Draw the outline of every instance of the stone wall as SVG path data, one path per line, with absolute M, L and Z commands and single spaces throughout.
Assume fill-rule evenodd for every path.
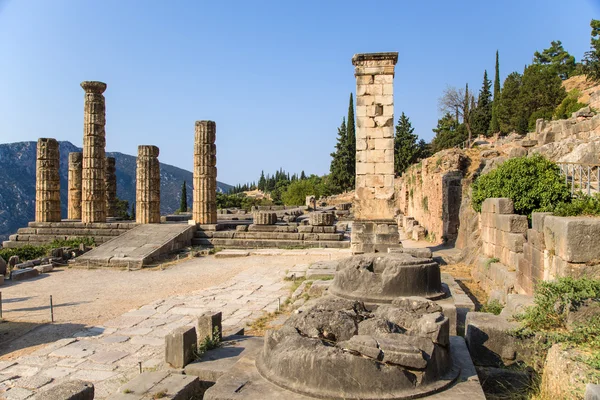
M 571 138 L 574 139 L 589 140 L 595 138 L 600 137 L 600 115 L 591 110 L 590 107 L 586 107 L 572 114 L 572 118 L 553 121 L 547 121 L 539 118 L 536 122 L 536 131 L 528 134 L 529 139 L 537 140 L 539 146 Z M 599 94 L 594 93 L 594 97 L 590 99 L 598 102 Z
M 493 293 L 498 299 L 504 300 L 509 293 L 532 294 L 537 283 L 541 281 L 550 281 L 560 277 L 569 277 L 578 278 L 587 277 L 596 278 L 600 277 L 600 248 L 597 244 L 597 240 L 600 236 L 600 218 L 588 217 L 562 217 L 554 216 L 550 213 L 532 213 L 531 229 L 526 216 L 514 214 L 513 201 L 505 198 L 490 198 L 483 202 L 480 217 L 480 227 L 482 243 L 482 255 L 473 270 L 472 274 L 476 281 L 488 292 Z
M 453 149 L 438 153 L 433 157 L 423 160 L 419 163 L 409 167 L 397 182 L 395 188 L 397 201 L 396 206 L 405 217 L 411 217 L 422 227 L 427 231 L 428 239 L 433 242 L 453 241 L 458 237 L 459 215 L 462 192 L 462 182 L 465 156 L 459 151 Z M 403 227 L 408 234 L 412 234 L 413 227 L 409 224 Z

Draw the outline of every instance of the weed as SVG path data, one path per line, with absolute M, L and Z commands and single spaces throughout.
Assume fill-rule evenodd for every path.
M 497 258 L 491 258 L 487 260 L 485 266 L 485 267 L 488 271 L 492 263 L 498 263 L 500 260 Z
M 161 391 L 154 393 L 152 398 L 155 399 L 159 399 L 167 397 L 167 390 L 161 390 Z
M 222 251 L 224 249 L 220 247 L 212 247 L 214 248 L 210 248 L 208 252 L 209 255 L 213 255 L 217 253 Z
M 499 315 L 504 307 L 499 301 L 494 299 L 483 305 L 479 311 L 481 312 L 490 313 L 495 315 Z

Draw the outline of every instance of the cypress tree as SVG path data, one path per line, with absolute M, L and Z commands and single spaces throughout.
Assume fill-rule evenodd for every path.
M 332 159 L 330 167 L 330 174 L 332 185 L 340 191 L 351 189 L 351 183 L 348 168 L 349 159 L 347 139 L 347 128 L 345 118 L 344 118 L 341 125 L 338 129 L 338 136 L 336 145 L 336 149 L 331 155 Z
M 307 179 L 305 174 L 304 170 L 301 171 L 300 180 L 304 180 Z
M 394 146 L 394 170 L 396 175 L 400 175 L 411 165 L 416 162 L 420 156 L 421 150 L 417 141 L 418 137 L 413 133 L 414 129 L 408 117 L 402 112 L 395 129 Z
M 182 212 L 187 212 L 188 208 L 187 205 L 187 193 L 186 182 L 184 181 L 182 186 L 181 193 L 180 203 L 180 207 L 179 211 Z
M 477 134 L 487 134 L 490 126 L 492 115 L 492 103 L 491 82 L 488 78 L 487 71 L 485 71 L 481 90 L 480 90 L 476 108 L 472 108 L 473 116 L 472 129 Z
M 266 188 L 266 181 L 264 173 L 264 169 L 262 172 L 261 170 L 261 175 L 258 182 L 258 188 L 259 190 L 264 192 Z
M 131 209 L 131 214 L 130 219 L 135 220 L 136 220 L 136 213 L 135 202 L 132 202 Z
M 499 54 L 497 50 L 496 54 L 495 75 L 494 82 L 493 95 L 492 112 L 492 116 L 490 121 L 490 125 L 488 131 L 489 134 L 494 134 L 500 131 L 500 123 L 498 117 L 498 108 L 500 100 L 501 89 L 500 85 L 499 66 Z
M 350 93 L 347 124 L 346 131 L 347 129 L 347 146 L 348 160 L 349 188 L 351 189 L 355 187 L 356 149 L 356 144 L 355 121 L 354 114 L 353 95 L 354 94 Z

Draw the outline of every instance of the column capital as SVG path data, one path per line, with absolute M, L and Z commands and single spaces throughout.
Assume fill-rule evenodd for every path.
M 352 59 L 352 62 L 355 67 L 355 76 L 366 75 L 394 75 L 394 66 L 396 65 L 398 58 L 398 52 L 385 52 L 383 53 L 367 53 L 355 54 Z
M 107 84 L 99 81 L 84 81 L 80 84 L 83 89 L 84 89 L 86 93 L 94 93 L 101 94 L 106 90 L 107 86 Z

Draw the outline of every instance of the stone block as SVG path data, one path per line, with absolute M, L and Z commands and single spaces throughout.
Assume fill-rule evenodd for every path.
M 545 218 L 548 216 L 554 215 L 552 213 L 548 212 L 533 212 L 532 215 L 532 229 L 537 231 L 539 232 L 543 232 Z
M 516 323 L 508 322 L 505 318 L 488 313 L 474 312 L 468 312 L 466 320 L 466 328 L 465 339 L 475 366 L 487 366 L 498 367 L 511 364 L 516 361 L 517 339 L 509 333 L 520 326 Z
M 510 214 L 514 213 L 514 204 L 512 200 L 508 198 L 487 198 L 482 204 L 482 212 L 497 214 Z
M 79 380 L 71 380 L 59 384 L 45 391 L 43 391 L 34 397 L 34 400 L 94 400 L 94 386 L 92 383 Z
M 513 252 L 517 253 L 523 252 L 523 245 L 526 240 L 525 236 L 521 233 L 514 233 L 510 232 L 500 231 L 500 239 L 501 237 L 500 243 L 503 247 Z
M 217 312 L 215 313 L 209 313 L 201 316 L 197 318 L 196 325 L 196 331 L 198 343 L 198 347 L 207 337 L 214 340 L 216 338 L 220 341 L 222 338 L 222 312 Z
M 197 335 L 194 327 L 187 327 L 183 326 L 176 329 L 169 334 L 165 336 L 165 361 L 173 367 L 176 368 L 182 368 L 194 359 L 194 353 L 197 343 Z
M 528 221 L 527 216 L 514 214 L 500 214 L 495 216 L 496 222 L 496 229 L 506 232 L 519 233 L 526 234 L 528 227 Z
M 36 266 L 33 268 L 38 271 L 40 273 L 47 273 L 53 271 L 54 266 L 52 265 L 54 264 L 46 264 L 42 265 Z
M 539 231 L 533 229 L 529 229 L 527 233 L 527 241 L 529 245 L 538 250 L 543 251 L 546 249 L 545 245 L 545 241 L 543 233 Z
M 598 239 L 600 236 L 600 219 L 589 217 L 564 217 L 548 216 L 545 218 L 544 231 L 544 236 L 546 248 L 567 262 L 578 263 L 584 263 L 592 260 L 596 260 L 600 259 L 600 246 L 598 246 Z
M 418 241 L 425 240 L 426 234 L 426 230 L 423 226 L 418 225 L 413 228 L 412 233 L 412 238 L 414 241 Z
M 39 271 L 35 269 L 31 268 L 25 268 L 27 269 L 13 270 L 11 273 L 11 280 L 14 281 L 19 281 L 36 277 L 39 275 Z
M 586 386 L 585 396 L 584 400 L 600 400 L 600 385 L 588 383 Z

